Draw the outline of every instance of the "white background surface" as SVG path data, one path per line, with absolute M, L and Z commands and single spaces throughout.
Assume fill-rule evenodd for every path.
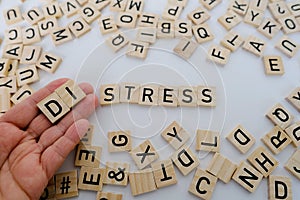
M 56 47 L 52 42 L 50 36 L 46 36 L 40 44 L 44 50 L 52 52 L 62 57 L 64 61 L 54 75 L 40 71 L 41 80 L 32 86 L 37 90 L 52 80 L 62 77 L 68 77 L 80 82 L 84 81 L 90 83 L 95 87 L 97 96 L 99 94 L 98 89 L 101 84 L 126 82 L 141 83 L 153 83 L 176 86 L 185 85 L 208 85 L 217 87 L 217 105 L 216 109 L 198 108 L 188 108 L 146 107 L 135 105 L 120 104 L 97 109 L 96 113 L 89 119 L 95 126 L 93 145 L 102 146 L 101 167 L 107 161 L 115 161 L 130 162 L 132 171 L 136 169 L 128 153 L 108 153 L 106 136 L 108 131 L 125 130 L 130 130 L 134 137 L 133 148 L 148 138 L 153 143 L 159 154 L 161 160 L 169 157 L 173 151 L 161 137 L 160 132 L 175 119 L 192 135 L 189 141 L 191 148 L 198 156 L 200 160 L 200 168 L 205 169 L 213 155 L 195 151 L 195 134 L 197 129 L 208 129 L 221 132 L 221 153 L 236 163 L 245 160 L 256 147 L 263 145 L 260 140 L 274 125 L 264 116 L 275 103 L 282 103 L 295 117 L 295 121 L 299 121 L 299 113 L 285 100 L 286 96 L 300 84 L 300 65 L 299 52 L 291 60 L 273 47 L 284 33 L 278 33 L 271 41 L 259 33 L 254 27 L 242 23 L 233 29 L 245 36 L 255 35 L 268 42 L 265 55 L 280 55 L 284 60 L 285 72 L 284 76 L 265 76 L 262 59 L 240 48 L 239 50 L 231 55 L 230 60 L 226 66 L 216 65 L 206 60 L 206 51 L 212 43 L 218 44 L 226 33 L 225 29 L 217 22 L 217 18 L 224 14 L 228 5 L 228 1 L 224 1 L 210 12 L 211 18 L 208 22 L 215 36 L 214 40 L 200 46 L 188 62 L 176 56 L 172 51 L 179 39 L 160 40 L 149 50 L 148 57 L 144 60 L 130 58 L 124 55 L 125 49 L 116 54 L 103 43 L 106 37 L 101 35 L 97 22 L 92 23 L 92 31 L 80 38 Z M 185 177 L 176 169 L 178 184 L 136 197 L 132 197 L 130 187 L 104 186 L 103 191 L 109 191 L 123 194 L 123 199 L 199 199 L 188 192 L 188 188 L 192 180 L 194 172 Z M 264 179 L 256 191 L 252 195 L 232 180 L 229 184 L 223 184 L 220 180 L 216 185 L 212 199 L 230 199 L 234 200 L 243 199 L 268 199 L 267 179 Z M 240 154 L 224 137 L 239 123 L 255 136 L 256 140 L 255 146 L 245 155 Z M 275 156 L 281 164 L 272 174 L 288 176 L 292 179 L 294 199 L 299 199 L 300 195 L 299 186 L 299 181 L 287 172 L 283 167 L 287 160 L 296 149 L 290 144 L 283 152 Z M 6 9 L 19 4 L 23 12 L 34 6 L 42 6 L 42 1 L 28 0 L 23 4 L 18 1 L 1 0 L 0 10 Z M 144 11 L 161 14 L 167 1 L 149 0 L 145 2 Z M 190 0 L 180 17 L 185 19 L 187 14 L 200 5 L 197 0 Z M 59 171 L 63 172 L 74 169 L 74 151 Z M 88 191 L 80 191 L 78 199 L 95 199 L 96 193 Z M 2 14 L 0 20 L 0 34 L 3 38 L 6 27 Z M 64 26 L 77 17 L 68 18 L 64 17 L 59 20 L 60 26 Z M 288 35 L 300 44 L 299 33 Z M 112 13 L 106 8 L 102 12 L 104 16 Z M 134 40 L 134 32 L 130 31 L 128 35 Z M 27 27 L 26 23 L 20 24 Z

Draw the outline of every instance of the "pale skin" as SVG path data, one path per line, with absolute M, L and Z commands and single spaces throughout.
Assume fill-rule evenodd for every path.
M 57 123 L 53 124 L 40 112 L 36 105 L 41 100 L 52 93 L 58 87 L 67 81 L 67 79 L 60 79 L 52 82 L 13 108 L 0 118 L 0 199 L 13 200 L 39 199 L 44 190 L 47 185 L 48 181 L 55 173 L 63 163 L 67 156 L 75 147 L 88 129 L 89 123 L 87 119 L 93 112 L 97 106 L 98 99 L 93 93 L 93 88 L 87 83 L 78 84 L 87 95 L 86 98 L 73 108 L 72 111 Z

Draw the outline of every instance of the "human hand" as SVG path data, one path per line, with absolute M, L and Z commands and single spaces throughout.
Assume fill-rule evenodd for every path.
M 66 79 L 59 79 L 49 84 L 44 88 L 38 91 L 19 104 L 18 104 L 0 118 L 0 199 L 10 200 L 11 199 L 15 200 L 32 199 L 39 199 L 49 180 L 63 163 L 67 156 L 75 147 L 88 129 L 89 123 L 86 119 L 95 109 L 98 104 L 98 99 L 93 93 L 93 88 L 87 83 L 78 84 L 87 95 L 81 102 L 77 105 L 63 118 L 57 124 L 52 124 L 39 110 L 36 105 L 40 101 L 52 93 L 53 91 L 68 80 Z

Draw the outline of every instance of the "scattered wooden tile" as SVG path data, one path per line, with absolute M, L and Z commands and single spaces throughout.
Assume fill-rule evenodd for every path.
M 82 100 L 86 97 L 86 95 L 82 89 L 72 80 L 68 80 L 68 81 L 55 90 L 55 91 L 65 103 L 69 108 L 71 108 L 73 107 Z
M 243 16 L 245 15 L 248 9 L 249 3 L 247 0 L 234 0 L 236 1 L 231 1 L 229 7 L 231 9 L 235 12 Z
M 16 74 L 17 81 L 17 85 L 20 87 L 24 85 L 33 83 L 39 80 L 39 75 L 37 69 L 35 65 L 31 65 L 29 66 L 28 66 L 17 69 Z
M 10 94 L 8 90 L 4 89 L 0 89 L 0 113 L 4 113 L 8 111 L 11 107 L 10 98 Z
M 33 25 L 35 26 L 30 26 L 26 28 L 23 28 L 22 31 L 22 35 L 23 39 L 22 40 L 24 45 L 28 45 L 42 41 L 41 40 L 41 39 L 38 27 L 37 25 Z
M 116 84 L 107 84 L 105 85 L 101 85 L 100 88 L 100 101 L 99 99 L 100 105 L 109 105 L 119 103 L 120 100 L 119 95 L 119 86 Z
M 269 9 L 271 13 L 275 19 L 279 19 L 290 15 L 292 14 L 290 13 L 288 8 L 286 4 L 286 2 L 282 1 L 276 1 L 278 2 L 273 2 L 268 4 Z
M 33 25 L 42 20 L 43 18 L 44 20 L 44 15 L 42 11 L 38 8 L 36 7 L 34 7 L 32 8 L 23 14 L 23 18 L 30 24 Z
M 119 51 L 119 50 L 127 45 L 129 41 L 128 38 L 123 32 L 117 31 L 117 32 L 108 38 L 106 40 L 107 45 L 115 52 Z
M 43 193 L 40 198 L 40 199 L 47 200 L 56 200 L 56 199 L 55 195 L 56 197 L 55 181 L 53 176 L 48 182 L 48 184 L 46 188 L 45 188 Z
M 183 37 L 175 47 L 173 50 L 173 51 L 181 57 L 185 59 L 189 59 L 195 51 L 197 49 L 198 45 L 196 42 L 191 39 L 185 38 Z
M 220 44 L 231 51 L 232 52 L 236 51 L 243 43 L 244 41 L 243 37 L 238 33 L 232 30 L 228 32 L 221 41 Z
M 240 185 L 247 190 L 252 193 L 256 190 L 260 183 L 263 177 L 263 175 L 254 168 L 245 162 L 241 162 L 234 174 L 232 178 L 234 180 Z
M 59 28 L 58 21 L 55 17 L 49 17 L 39 22 L 38 23 L 39 32 L 41 36 L 45 36 L 49 34 L 55 30 L 55 29 Z
M 190 183 L 189 189 L 188 191 L 193 194 L 202 199 L 211 199 L 213 192 L 217 182 L 217 178 L 214 176 L 205 171 L 201 170 L 203 169 L 198 168 L 196 171 L 191 184 Z
M 9 59 L 1 58 L 0 59 L 0 78 L 4 78 L 4 77 L 8 76 L 8 72 L 10 67 L 10 63 L 11 63 Z
M 193 37 L 192 28 L 192 22 L 189 20 L 176 20 L 175 23 L 175 31 L 174 35 L 175 33 L 175 38 L 183 38 L 183 37 L 187 38 L 191 38 Z
M 299 2 L 296 0 L 295 0 L 291 2 L 287 2 L 287 5 L 289 10 L 293 16 L 298 17 L 300 16 Z
M 222 1 L 223 0 L 199 0 L 202 5 L 206 8 L 210 10 L 212 10 L 215 6 L 219 5 Z
M 264 62 L 265 72 L 267 75 L 283 75 L 285 73 L 284 68 L 283 62 L 281 57 L 279 56 L 264 56 L 263 58 Z
M 52 94 L 45 98 L 37 104 L 38 107 L 49 120 L 53 123 L 54 123 L 64 116 L 65 114 L 69 112 L 70 109 L 68 107 L 63 101 L 56 93 L 52 93 Z
M 290 178 L 284 176 L 280 176 L 270 175 L 268 181 L 269 200 L 275 200 L 282 199 L 291 200 L 293 199 L 292 190 L 292 182 Z
M 216 87 L 200 86 L 197 87 L 197 92 L 198 96 L 197 105 L 201 106 L 210 107 L 216 107 Z
M 126 54 L 128 56 L 134 57 L 142 59 L 144 59 L 148 56 L 147 55 L 149 48 L 149 44 L 145 42 L 135 41 L 131 41 L 130 43 L 129 41 L 128 48 Z
M 229 59 L 231 52 L 229 49 L 222 47 L 218 45 L 212 45 L 209 50 L 207 58 L 211 61 L 218 64 L 222 65 L 226 65 Z
M 54 44 L 57 46 L 72 40 L 73 38 L 72 34 L 71 33 L 69 28 L 68 27 L 58 28 L 54 29 L 51 33 L 51 37 Z
M 101 34 L 106 34 L 110 33 L 115 32 L 119 29 L 118 28 L 116 24 L 113 16 L 102 16 L 98 21 L 98 22 L 100 29 Z
M 89 0 L 89 2 L 91 2 L 96 8 L 96 9 L 100 11 L 109 5 L 111 0 L 100 0 L 102 1 L 96 0 Z
M 131 151 L 132 148 L 131 133 L 130 131 L 115 131 L 113 132 L 108 132 L 108 148 L 109 152 L 116 152 Z
M 81 139 L 80 142 L 80 144 L 84 145 L 88 145 L 88 146 L 92 145 L 92 143 L 94 132 L 94 125 L 90 124 L 87 131 Z
M 251 35 L 251 36 L 248 37 L 245 41 L 243 47 L 244 49 L 258 56 L 262 56 L 263 55 L 266 44 L 265 41 L 261 39 Z
M 197 106 L 197 88 L 195 87 L 189 87 L 181 86 L 183 87 L 179 87 L 178 101 L 178 105 L 180 106 L 195 107 Z
M 171 158 L 173 162 L 182 174 L 185 176 L 187 175 L 195 169 L 200 164 L 199 160 L 191 150 L 191 149 L 184 145 L 184 146 L 177 150 L 171 157 Z
M 15 73 L 19 66 L 19 61 L 17 60 L 9 60 L 9 63 L 8 76 L 15 76 Z
M 294 118 L 294 116 L 284 107 L 280 103 L 276 103 L 278 104 L 274 105 L 266 115 L 267 118 L 271 120 L 275 125 L 277 125 L 283 129 L 287 128 L 292 122 Z
M 55 176 L 56 194 L 56 198 L 59 199 L 67 198 L 72 197 L 78 196 L 77 177 L 77 170 L 72 171 L 56 174 Z
M 40 56 L 42 51 L 42 47 L 40 46 L 24 46 L 23 48 L 22 55 L 20 60 L 20 64 L 26 64 L 30 65 L 31 64 L 35 64 L 38 60 Z
M 98 192 L 97 195 L 96 199 L 99 200 L 122 200 L 123 195 L 121 194 L 117 194 L 109 192 Z
M 250 7 L 246 13 L 246 15 L 244 17 L 244 22 L 251 25 L 255 27 L 259 27 L 259 26 L 262 22 L 264 18 L 264 14 L 265 10 L 258 9 L 256 8 L 252 8 Z
M 207 171 L 213 175 L 218 178 L 225 183 L 228 183 L 231 179 L 237 167 L 237 165 L 232 162 L 231 161 L 220 154 L 219 153 L 215 153 L 206 170 Z
M 135 28 L 137 21 L 137 16 L 138 18 L 137 14 L 132 13 L 128 12 L 119 12 L 116 18 L 116 22 L 117 26 L 127 28 Z
M 45 18 L 52 17 L 60 18 L 63 15 L 60 7 L 58 2 L 50 2 L 46 4 L 42 7 L 43 13 L 45 17 Z
M 282 26 L 275 20 L 272 18 L 265 18 L 258 28 L 256 29 L 265 36 L 269 38 L 270 39 L 274 37 L 280 30 Z
M 157 24 L 157 38 L 167 39 L 168 38 L 174 38 L 175 36 L 175 22 L 170 20 L 159 20 Z
M 76 0 L 67 0 L 65 1 L 64 1 L 60 3 L 60 7 L 63 13 L 68 17 L 70 17 L 74 15 L 79 12 L 80 6 Z
M 275 127 L 261 139 L 264 144 L 273 152 L 271 153 L 277 154 L 281 152 L 285 147 L 291 143 L 291 140 L 287 134 L 278 126 L 273 126 Z
M 106 162 L 106 166 L 104 180 L 104 184 L 113 185 L 127 186 L 128 184 L 128 178 L 130 169 L 130 165 L 127 163 L 110 162 Z
M 220 150 L 220 136 L 218 132 L 211 131 L 207 130 L 197 130 L 196 148 L 196 150 L 199 150 L 211 152 L 219 152 Z
M 300 47 L 300 45 L 298 44 L 290 38 L 289 37 L 284 35 L 276 44 L 275 46 L 282 52 L 288 56 L 288 57 L 292 57 L 295 56 Z
M 41 69 L 50 73 L 54 73 L 57 69 L 61 63 L 62 62 L 62 58 L 54 54 L 47 52 L 43 52 L 38 61 L 36 64 L 37 67 Z
M 10 76 L 12 77 L 8 77 L 0 78 L 0 90 L 4 89 L 5 90 L 6 90 L 10 93 L 15 93 L 17 90 L 17 84 L 16 77 L 14 76 Z
M 86 4 L 82 7 L 78 11 L 81 16 L 86 22 L 90 24 L 94 21 L 99 18 L 101 14 L 100 11 L 98 11 L 96 7 L 91 3 L 88 3 Z
M 137 38 L 136 36 L 137 41 L 145 42 L 150 44 L 154 44 L 156 41 L 156 32 L 157 32 L 156 28 L 148 27 L 142 27 L 144 28 L 139 28 L 137 34 Z
M 186 7 L 186 6 L 188 2 L 188 0 L 168 0 L 168 3 L 172 4 L 176 4 L 183 7 L 183 8 Z
M 243 154 L 247 153 L 254 144 L 256 140 L 255 139 L 252 135 L 252 134 L 248 132 L 245 128 L 240 125 L 237 126 L 237 127 L 232 130 L 228 136 L 226 136 L 226 139 Z
M 210 41 L 214 39 L 214 36 L 208 25 L 208 24 L 203 23 L 203 24 L 193 26 L 192 28 L 193 34 L 195 37 L 197 42 L 200 44 Z
M 242 20 L 242 19 L 238 14 L 231 10 L 227 10 L 227 12 L 225 14 L 218 18 L 218 22 L 228 31 L 232 29 L 234 27 L 238 25 Z
M 300 31 L 300 25 L 294 16 L 290 15 L 290 16 L 279 18 L 278 20 L 282 27 L 284 33 L 287 34 L 295 33 Z
M 135 163 L 139 169 L 143 169 L 159 158 L 159 156 L 154 147 L 149 140 L 146 140 L 138 146 L 131 150 L 130 153 L 131 156 Z
M 249 3 L 249 8 L 253 8 L 258 9 L 264 11 L 265 11 L 268 5 L 269 1 L 270 0 L 251 0 Z
M 150 192 L 157 190 L 153 173 L 151 168 L 149 169 L 142 170 L 134 172 L 133 172 L 129 174 L 129 181 L 132 195 L 135 196 Z
M 159 16 L 155 14 L 149 13 L 148 13 L 145 12 L 141 14 L 138 20 L 137 25 L 140 27 L 151 27 L 155 28 L 157 25 L 159 18 Z
M 164 19 L 169 20 L 173 20 L 173 21 L 177 20 L 180 16 L 183 10 L 183 7 L 177 4 L 173 4 L 167 3 L 167 4 L 163 12 L 162 17 Z
M 5 42 L 7 44 L 13 44 L 22 43 L 23 40 L 21 27 L 19 26 L 15 26 L 17 27 L 7 28 L 9 29 L 5 30 L 4 36 Z
M 178 88 L 174 87 L 164 86 L 160 86 L 159 89 L 158 105 L 163 106 L 173 107 L 177 107 L 178 105 Z
M 194 10 L 187 15 L 188 19 L 189 19 L 194 23 L 192 24 L 198 25 L 203 23 L 210 19 L 210 15 L 208 11 L 202 7 L 198 7 L 198 8 Z
M 121 83 L 120 86 L 120 102 L 123 103 L 129 103 L 138 104 L 139 100 L 140 92 L 140 85 L 133 83 Z
M 3 14 L 6 24 L 9 25 L 15 24 L 22 21 L 23 19 L 19 6 L 14 6 L 16 7 L 13 7 L 9 9 L 3 11 Z
M 293 124 L 292 125 L 285 129 L 285 131 L 292 141 L 292 142 L 295 147 L 299 147 L 300 145 L 300 122 L 297 122 Z
M 129 0 L 111 0 L 110 5 L 110 11 L 116 12 L 120 12 L 125 11 L 128 1 Z
M 98 168 L 100 163 L 100 157 L 102 150 L 102 148 L 97 146 L 93 146 L 79 145 L 77 149 L 75 160 L 75 166 L 86 166 L 91 167 Z
M 13 59 L 16 60 L 20 60 L 22 54 L 23 48 L 23 44 L 9 44 L 3 47 L 3 58 Z
M 300 87 L 298 87 L 292 91 L 286 99 L 291 105 L 293 105 L 300 113 Z
M 269 176 L 277 167 L 279 164 L 279 163 L 264 147 L 260 146 L 261 147 L 256 148 L 247 159 L 265 178 Z
M 102 191 L 104 176 L 105 178 L 105 169 L 103 168 L 97 168 L 81 166 L 80 173 L 78 181 L 78 189 L 84 190 L 97 191 Z
M 174 121 L 169 125 L 162 131 L 161 136 L 176 150 L 183 146 L 189 139 L 190 137 L 189 133 L 175 121 Z
M 287 162 L 284 167 L 285 167 L 286 171 L 287 170 L 294 176 L 300 180 L 300 159 L 299 161 L 300 155 L 300 151 L 298 148 L 298 150 L 294 152 L 292 156 L 291 156 Z
M 144 0 L 128 0 L 127 5 L 125 10 L 127 11 L 125 12 L 128 12 L 136 14 L 139 16 L 141 15 L 144 8 Z
M 70 23 L 69 22 L 69 26 L 68 26 L 70 30 L 75 36 L 76 37 L 78 38 L 89 32 L 91 30 L 91 26 L 81 17 L 78 18 Z
M 151 168 L 152 166 L 155 181 L 157 188 L 161 188 L 173 185 L 177 183 L 177 180 L 175 170 L 172 162 L 169 158 L 169 160 L 157 161 L 159 162 L 152 163 Z

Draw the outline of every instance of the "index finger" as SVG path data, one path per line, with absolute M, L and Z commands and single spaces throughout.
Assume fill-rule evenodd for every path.
M 40 112 L 36 104 L 54 92 L 54 90 L 63 84 L 69 79 L 65 78 L 61 78 L 63 79 L 58 79 L 50 83 L 46 86 L 43 88 L 39 90 L 29 97 L 22 102 L 16 105 L 6 113 L 0 119 L 0 121 L 8 122 L 13 124 L 21 129 L 25 129 L 28 125 L 39 113 Z

